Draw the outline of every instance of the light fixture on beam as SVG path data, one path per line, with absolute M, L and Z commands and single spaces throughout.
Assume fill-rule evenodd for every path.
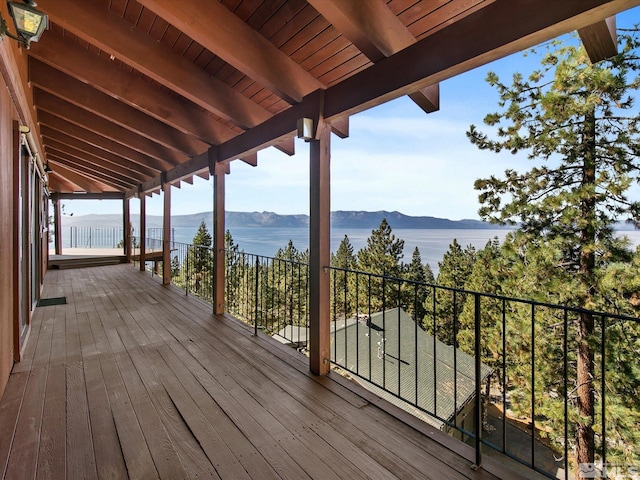
M 297 120 L 297 137 L 302 139 L 308 142 L 315 138 L 314 124 L 314 120 L 311 118 L 301 118 Z
M 47 173 L 52 173 L 53 171 L 48 162 L 47 162 L 44 167 L 44 171 Z
M 7 36 L 20 42 L 28 49 L 30 42 L 39 40 L 42 34 L 48 28 L 48 19 L 47 15 L 34 8 L 37 4 L 32 0 L 25 0 L 24 4 L 13 2 L 6 2 L 18 36 L 9 33 L 5 20 L 0 15 L 0 40 Z

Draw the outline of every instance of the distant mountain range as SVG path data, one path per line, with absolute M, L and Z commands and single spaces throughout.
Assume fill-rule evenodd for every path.
M 386 211 L 369 212 L 363 211 L 336 211 L 331 214 L 332 228 L 353 228 L 376 229 L 385 217 L 393 229 L 495 229 L 500 227 L 482 221 L 469 219 L 461 220 L 452 220 L 427 216 L 409 216 L 396 211 L 392 212 Z M 226 228 L 251 227 L 306 228 L 309 224 L 309 215 L 283 215 L 271 212 L 226 212 Z M 122 216 L 117 214 L 90 214 L 79 216 L 63 216 L 63 226 L 86 226 L 118 227 L 122 226 Z M 172 227 L 179 228 L 197 228 L 203 219 L 209 226 L 212 221 L 212 212 L 202 212 L 195 214 L 172 216 Z M 147 215 L 147 227 L 162 227 L 162 216 Z M 136 214 L 132 214 L 132 223 L 138 223 L 140 217 Z

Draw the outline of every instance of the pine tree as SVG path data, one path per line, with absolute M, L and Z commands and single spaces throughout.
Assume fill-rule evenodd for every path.
M 225 291 L 225 303 L 226 307 L 230 312 L 237 313 L 241 305 L 246 304 L 245 292 L 246 288 L 245 276 L 247 272 L 247 266 L 244 252 L 240 252 L 239 247 L 235 242 L 229 230 L 225 231 L 225 280 L 226 284 Z
M 384 309 L 394 308 L 402 306 L 400 288 L 400 284 L 392 279 L 401 277 L 402 269 L 401 261 L 403 257 L 404 240 L 396 239 L 387 220 L 383 219 L 379 227 L 375 229 L 367 240 L 367 245 L 358 251 L 357 258 L 357 264 L 359 270 L 373 275 L 361 283 L 359 299 L 361 310 L 366 311 L 371 307 L 371 313 Z
M 275 259 L 270 271 L 265 271 L 265 291 L 267 307 L 271 312 L 272 321 L 280 323 L 284 319 L 286 324 L 305 326 L 307 321 L 308 261 L 308 251 L 299 251 L 294 245 L 293 241 L 289 240 L 287 246 L 278 250 L 275 255 Z M 284 310 L 284 316 L 280 314 Z
M 416 246 L 412 255 L 412 260 L 407 266 L 403 277 L 411 282 L 403 284 L 403 302 L 407 308 L 407 312 L 411 314 L 415 322 L 417 322 L 421 328 L 425 329 L 425 318 L 426 312 L 425 303 L 428 301 L 430 290 L 426 285 L 428 283 L 433 283 L 433 273 L 428 265 L 423 265 L 421 255 L 418 247 Z M 428 277 L 428 272 L 432 273 L 430 279 Z
M 498 89 L 502 112 L 486 115 L 485 124 L 498 129 L 494 140 L 471 126 L 467 137 L 480 148 L 498 152 L 505 150 L 517 153 L 524 150 L 537 165 L 524 174 L 508 169 L 502 179 L 494 176 L 476 181 L 475 188 L 480 191 L 481 217 L 497 223 L 520 223 L 520 228 L 541 259 L 550 260 L 551 268 L 543 268 L 545 262 L 539 263 L 537 292 L 554 295 L 573 306 L 589 309 L 599 305 L 597 286 L 607 264 L 618 259 L 623 249 L 612 232 L 616 221 L 624 219 L 640 225 L 640 202 L 630 200 L 627 193 L 632 184 L 638 182 L 638 165 L 640 117 L 635 113 L 632 93 L 640 88 L 639 67 L 637 52 L 640 45 L 634 33 L 620 36 L 622 53 L 613 58 L 592 65 L 583 47 L 552 43 L 549 52 L 542 58 L 541 67 L 526 78 L 516 72 L 511 85 L 503 84 L 495 74 L 489 74 L 487 81 Z M 595 414 L 594 350 L 596 329 L 594 316 L 584 311 L 578 320 L 576 331 L 576 403 L 577 407 L 576 434 L 576 463 L 593 463 L 595 456 L 594 418 Z M 560 284 L 558 276 L 569 282 Z
M 354 254 L 354 249 L 347 235 L 345 235 L 338 248 L 335 254 L 331 254 L 331 266 L 335 268 L 332 272 L 332 303 L 335 317 L 339 315 L 344 318 L 351 316 L 354 311 L 356 303 L 356 274 L 351 272 L 356 268 L 356 257 Z
M 213 253 L 211 250 L 212 238 L 207 228 L 206 223 L 202 221 L 192 241 L 192 245 L 188 251 L 186 264 L 188 271 L 188 277 L 191 281 L 189 283 L 196 295 L 208 299 L 212 297 Z
M 495 239 L 488 241 L 484 248 L 476 253 L 472 268 L 464 286 L 465 290 L 472 292 L 480 292 L 484 294 L 503 295 L 502 289 L 505 278 L 505 269 L 499 240 Z M 502 360 L 502 302 L 498 299 L 480 294 L 480 303 L 481 313 L 480 320 L 482 336 L 481 342 L 482 348 L 482 361 L 498 370 Z M 475 295 L 468 295 L 465 302 L 460 318 L 460 330 L 458 339 L 461 349 L 474 356 Z
M 426 326 L 428 331 L 436 336 L 441 341 L 450 345 L 458 344 L 457 332 L 460 326 L 460 318 L 467 295 L 462 291 L 472 270 L 476 254 L 475 249 L 471 244 L 463 250 L 455 238 L 439 264 L 439 272 L 435 283 L 440 287 L 450 287 L 448 288 L 438 288 L 435 297 L 435 311 L 433 305 L 429 306 L 430 318 Z

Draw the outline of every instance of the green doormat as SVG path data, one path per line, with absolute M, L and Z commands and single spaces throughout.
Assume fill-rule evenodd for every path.
M 37 307 L 46 306 L 59 305 L 66 304 L 66 297 L 56 297 L 52 298 L 43 298 L 37 301 Z

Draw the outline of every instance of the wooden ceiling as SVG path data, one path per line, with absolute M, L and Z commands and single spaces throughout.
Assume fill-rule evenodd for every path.
M 349 115 L 407 94 L 427 113 L 439 109 L 438 81 L 577 28 L 595 58 L 615 48 L 606 18 L 639 4 L 638 0 L 381 0 L 38 0 L 38 8 L 49 15 L 51 27 L 28 51 L 28 74 L 39 130 L 38 139 L 50 168 L 49 187 L 53 192 L 122 192 L 128 195 L 156 190 L 163 182 L 191 181 L 193 175 L 207 176 L 210 162 L 240 159 L 255 165 L 258 151 L 270 145 L 292 155 L 296 121 L 300 117 L 325 118 L 336 134 L 347 136 Z

